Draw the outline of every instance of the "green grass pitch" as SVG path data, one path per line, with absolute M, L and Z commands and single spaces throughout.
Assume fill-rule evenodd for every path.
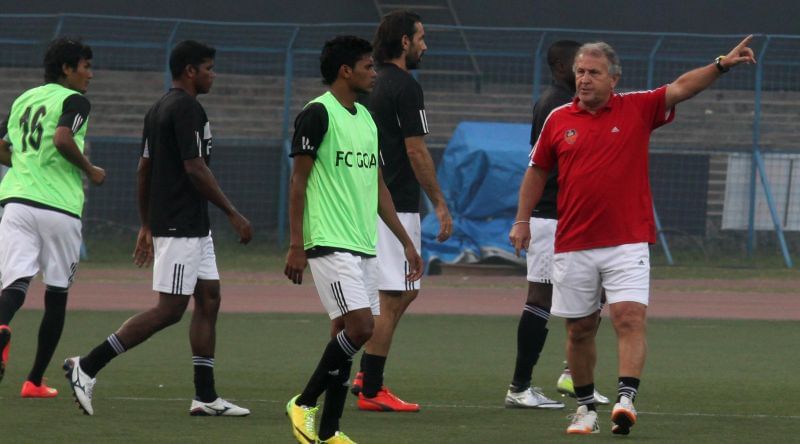
M 69 312 L 64 336 L 46 376 L 61 393 L 55 400 L 21 399 L 18 391 L 32 362 L 40 311 L 21 310 L 12 323 L 14 333 L 8 371 L 0 386 L 0 442 L 161 443 L 195 442 L 288 443 L 294 442 L 284 412 L 285 402 L 302 389 L 326 342 L 329 321 L 322 315 L 222 314 L 218 325 L 217 386 L 219 393 L 254 411 L 248 418 L 194 418 L 187 414 L 193 392 L 191 362 L 187 336 L 189 317 L 117 359 L 101 372 L 95 390 L 95 417 L 83 416 L 74 404 L 60 368 L 62 358 L 87 352 L 117 327 L 130 313 L 106 312 Z M 638 402 L 639 422 L 627 439 L 610 435 L 609 406 L 600 407 L 601 434 L 581 439 L 599 443 L 622 439 L 640 442 L 786 442 L 796 440 L 800 425 L 797 405 L 800 331 L 797 322 L 684 320 L 651 320 L 649 326 L 649 355 Z M 564 411 L 506 410 L 501 403 L 514 366 L 516 317 L 410 315 L 403 319 L 387 368 L 386 380 L 400 396 L 422 404 L 419 414 L 394 414 L 357 412 L 353 396 L 349 396 L 341 428 L 359 443 L 442 443 L 577 442 L 563 433 L 575 403 L 569 399 Z M 562 320 L 552 319 L 547 346 L 534 373 L 534 383 L 555 397 L 554 383 L 562 367 L 564 336 Z M 604 320 L 600 332 L 596 387 L 608 396 L 614 395 L 616 354 L 610 322 Z

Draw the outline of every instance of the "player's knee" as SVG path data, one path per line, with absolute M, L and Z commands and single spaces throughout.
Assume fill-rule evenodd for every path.
M 356 325 L 350 325 L 346 330 L 347 336 L 359 347 L 363 346 L 372 336 L 374 329 L 374 322 L 370 319 L 354 324 Z
M 549 310 L 552 305 L 552 284 L 529 282 L 528 289 L 528 293 L 526 303 L 530 305 L 534 305 Z
M 645 319 L 642 317 L 632 313 L 616 317 L 613 322 L 615 330 L 619 334 L 627 334 L 641 332 L 645 331 Z
M 571 319 L 567 321 L 567 327 L 568 337 L 571 342 L 581 342 L 591 340 L 595 334 L 597 326 L 597 321 L 595 317 L 591 316 L 579 319 Z

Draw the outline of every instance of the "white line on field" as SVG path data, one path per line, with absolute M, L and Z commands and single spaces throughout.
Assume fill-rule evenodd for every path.
M 678 412 L 666 412 L 644 411 L 639 410 L 639 414 L 658 416 L 689 417 L 730 418 L 759 419 L 779 419 L 800 420 L 800 416 L 796 415 L 745 414 L 727 413 Z M 423 403 L 424 408 L 443 409 L 505 409 L 505 406 L 495 405 L 478 405 L 456 404 L 435 404 Z M 157 402 L 189 402 L 188 398 L 165 398 L 143 397 L 109 397 L 104 399 L 122 401 Z M 231 399 L 228 400 L 244 403 L 258 403 L 283 404 L 285 401 L 263 399 Z M 610 413 L 610 409 L 599 409 L 598 411 Z

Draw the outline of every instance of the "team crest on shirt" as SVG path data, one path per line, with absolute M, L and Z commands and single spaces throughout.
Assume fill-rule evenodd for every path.
M 569 145 L 574 144 L 577 139 L 578 135 L 578 131 L 574 129 L 570 129 L 565 132 L 564 139 Z

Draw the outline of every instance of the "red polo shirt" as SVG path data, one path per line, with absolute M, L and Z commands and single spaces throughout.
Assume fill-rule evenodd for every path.
M 558 164 L 558 224 L 555 243 L 555 253 L 607 247 L 640 242 L 655 243 L 655 227 L 648 169 L 648 152 L 650 135 L 653 130 L 673 120 L 675 109 L 665 110 L 666 85 L 654 90 L 613 94 L 606 106 L 593 114 L 578 107 L 578 99 L 551 112 L 531 153 L 531 164 L 548 171 Z

